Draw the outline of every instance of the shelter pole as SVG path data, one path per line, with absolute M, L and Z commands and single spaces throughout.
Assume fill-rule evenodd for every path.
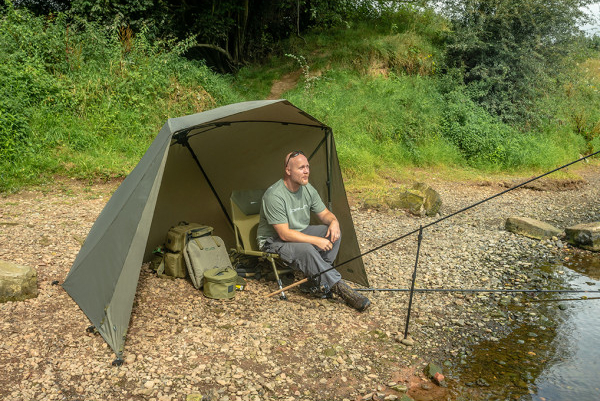
M 415 264 L 412 277 L 411 288 L 408 307 L 407 316 L 405 326 L 404 339 L 406 339 L 408 335 L 408 330 L 410 318 L 412 303 L 414 293 L 414 289 L 416 278 L 417 269 L 422 239 L 423 228 L 421 224 L 419 229 L 418 240 L 417 251 L 416 253 Z
M 326 152 L 327 176 L 327 180 L 326 185 L 327 183 L 328 199 L 328 207 L 330 211 L 332 210 L 331 189 L 331 154 L 332 146 L 331 142 L 332 142 L 331 128 L 328 127 L 325 132 L 326 144 Z
M 187 141 L 187 136 L 183 136 L 185 137 L 179 139 L 178 142 L 184 145 L 190 152 L 192 157 L 201 171 L 205 179 L 213 193 L 219 204 L 227 220 L 232 228 L 234 228 L 233 222 L 220 198 L 210 180 L 195 153 L 191 147 L 188 140 Z

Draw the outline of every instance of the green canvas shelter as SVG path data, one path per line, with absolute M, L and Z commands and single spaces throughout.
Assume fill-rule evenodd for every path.
M 220 236 L 229 248 L 235 247 L 229 200 L 233 190 L 265 189 L 282 176 L 285 155 L 292 150 L 302 150 L 309 158 L 311 165 L 311 183 L 338 218 L 342 229 L 342 242 L 337 262 L 349 260 L 360 253 L 339 166 L 334 139 L 330 128 L 285 100 L 273 100 L 238 103 L 196 114 L 168 120 L 139 163 L 114 193 L 92 227 L 62 286 L 79 306 L 120 359 L 122 355 L 142 263 L 149 260 L 153 249 L 162 244 L 169 228 L 181 221 L 196 222 L 214 227 L 214 234 Z M 362 259 L 358 258 L 340 267 L 340 274 L 349 281 L 369 286 Z

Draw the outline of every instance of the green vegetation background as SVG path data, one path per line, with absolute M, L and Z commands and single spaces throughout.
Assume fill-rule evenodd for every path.
M 0 146 L 0 191 L 9 191 L 50 180 L 57 175 L 91 180 L 123 177 L 131 171 L 168 118 L 194 113 L 235 102 L 268 98 L 273 82 L 288 76 L 299 81 L 282 96 L 333 128 L 345 178 L 357 181 L 398 175 L 403 169 L 414 167 L 492 172 L 528 172 L 546 170 L 600 148 L 600 58 L 596 39 L 570 43 L 573 51 L 563 56 L 565 68 L 537 82 L 528 82 L 537 88 L 527 107 L 528 114 L 511 119 L 495 113 L 478 98 L 473 85 L 466 84 L 460 68 L 452 68 L 444 57 L 450 32 L 447 21 L 431 11 L 407 10 L 376 21 L 347 23 L 334 27 L 318 29 L 280 43 L 267 60 L 242 67 L 235 75 L 218 75 L 200 62 L 183 57 L 194 41 L 150 40 L 144 27 L 135 34 L 129 29 L 110 29 L 81 20 L 68 19 L 63 15 L 36 17 L 26 10 L 7 9 L 0 20 Z

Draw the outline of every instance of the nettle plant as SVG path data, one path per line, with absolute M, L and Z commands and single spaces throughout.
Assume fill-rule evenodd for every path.
M 314 75 L 310 75 L 310 68 L 307 61 L 305 57 L 301 55 L 285 54 L 285 56 L 294 59 L 301 67 L 304 84 L 304 90 L 308 91 L 312 89 L 320 79 L 321 77 Z

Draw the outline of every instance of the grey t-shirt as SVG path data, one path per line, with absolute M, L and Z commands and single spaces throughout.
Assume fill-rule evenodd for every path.
M 285 185 L 283 179 L 281 179 L 267 189 L 263 196 L 260 211 L 260 218 L 257 233 L 257 241 L 260 248 L 268 238 L 273 237 L 277 235 L 272 225 L 288 223 L 290 229 L 301 231 L 305 229 L 309 225 L 311 212 L 318 213 L 322 212 L 326 207 L 315 188 L 309 183 L 304 186 L 300 186 L 299 190 L 295 192 L 290 191 Z

